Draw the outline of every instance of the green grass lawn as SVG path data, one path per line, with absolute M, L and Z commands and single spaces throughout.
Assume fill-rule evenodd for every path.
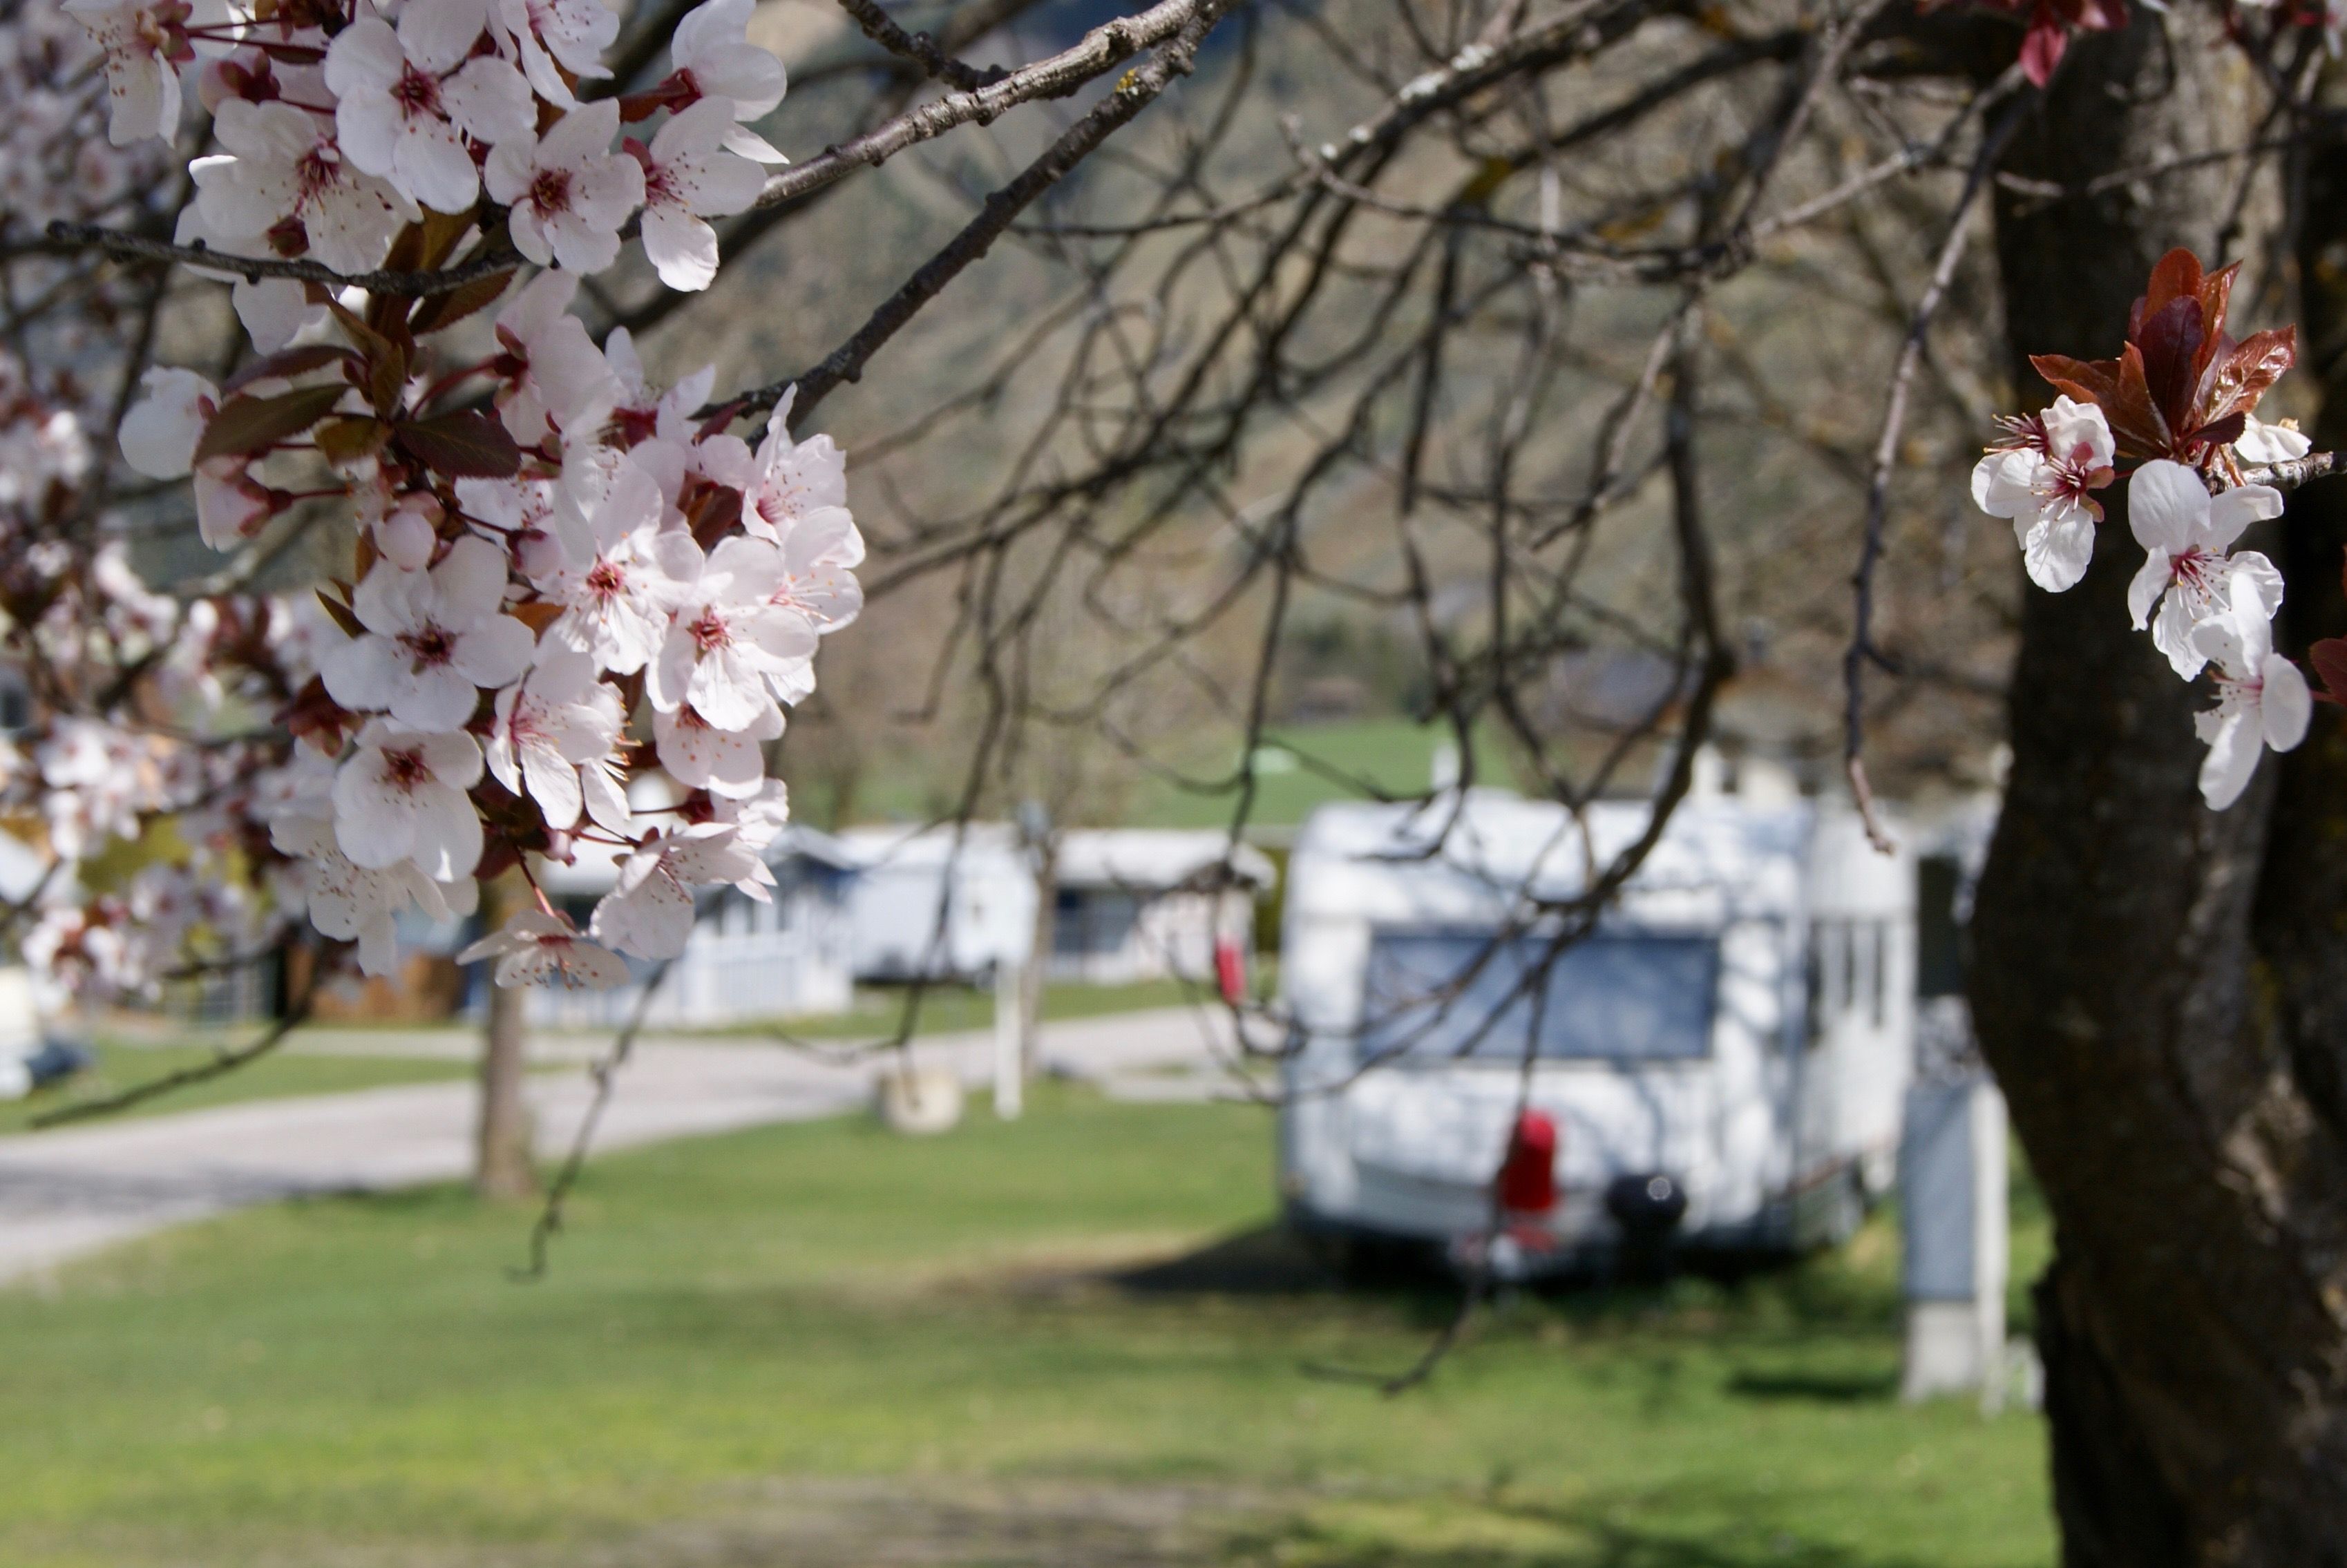
M 255 1099 L 333 1092 L 404 1083 L 432 1081 L 469 1075 L 471 1068 L 464 1062 L 392 1057 L 302 1055 L 281 1050 L 229 1073 L 141 1102 L 124 1114 L 152 1115 Z M 234 1031 L 203 1030 L 197 1043 L 152 1044 L 99 1036 L 93 1048 L 97 1062 L 85 1073 L 21 1101 L 0 1102 L 0 1133 L 24 1131 L 36 1116 L 71 1102 L 105 1098 L 128 1087 L 213 1060 L 218 1049 L 233 1049 L 248 1042 L 262 1025 Z
M 858 987 L 852 1009 L 841 1013 L 723 1026 L 701 1032 L 720 1036 L 787 1037 L 809 1040 L 876 1039 L 893 1036 L 911 999 L 911 989 Z M 1212 989 L 1198 982 L 1164 979 L 1114 985 L 1056 984 L 1045 988 L 1040 1014 L 1045 1020 L 1070 1020 L 1191 1004 L 1212 999 Z M 942 982 L 922 989 L 916 1027 L 917 1034 L 938 1034 L 991 1028 L 995 1012 L 992 990 Z
M 660 1565 L 1191 1563 L 1482 1568 L 2038 1568 L 2054 1561 L 2035 1419 L 1896 1403 L 1892 1235 L 1878 1221 L 1843 1255 L 1742 1285 L 1517 1299 L 1491 1313 L 1428 1386 L 1399 1398 L 1307 1374 L 1311 1363 L 1389 1370 L 1409 1363 L 1449 1309 L 1439 1292 L 1341 1293 L 1260 1235 L 1269 1213 L 1270 1126 L 1253 1107 L 1121 1105 L 1046 1084 L 1018 1124 L 978 1115 L 948 1138 L 908 1143 L 853 1119 L 686 1143 L 598 1163 L 543 1283 L 510 1282 L 527 1217 L 446 1190 L 271 1208 L 159 1237 L 77 1267 L 54 1292 L 0 1292 L 0 1561 L 16 1568 Z

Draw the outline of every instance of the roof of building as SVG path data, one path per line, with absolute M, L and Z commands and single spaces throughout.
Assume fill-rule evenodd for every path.
M 1258 889 L 1270 887 L 1276 876 L 1271 861 L 1258 850 L 1217 830 L 1092 829 L 1067 831 L 1060 839 L 1054 877 L 1059 886 L 1163 891 L 1186 886 L 1204 887 L 1221 880 L 1221 869 L 1226 866 L 1234 878 Z
M 537 863 L 538 881 L 548 893 L 558 895 L 592 895 L 608 891 L 617 881 L 620 859 L 617 847 L 586 840 L 579 842 L 575 861 L 568 864 L 545 859 Z M 847 871 L 856 869 L 858 863 L 835 836 L 791 824 L 779 831 L 763 857 L 770 866 L 780 866 L 789 861 L 809 861 L 834 870 Z

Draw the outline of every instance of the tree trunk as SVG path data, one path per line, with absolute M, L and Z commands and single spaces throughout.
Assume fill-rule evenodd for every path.
M 480 1068 L 474 1187 L 478 1197 L 507 1202 L 528 1197 L 538 1189 L 533 1155 L 533 1127 L 525 1095 L 527 1070 L 527 989 L 490 984 Z M 516 892 L 509 878 L 485 890 L 482 913 L 487 928 L 497 929 L 510 911 Z
M 2195 784 L 2202 752 L 2190 723 L 2209 694 L 2178 681 L 2128 616 L 2125 589 L 2142 555 L 2114 501 L 2086 580 L 2060 596 L 2027 589 L 2010 709 L 2013 773 L 1973 917 L 1975 1023 L 2055 1218 L 2056 1258 L 2036 1296 L 2057 1512 L 2069 1568 L 2347 1564 L 2347 1338 L 2338 1235 L 2347 1203 L 2340 1136 L 2293 1071 L 2251 936 L 2279 767 L 2270 759 L 2245 797 L 2225 814 L 2205 810 Z M 2024 354 L 2113 356 L 2149 267 L 2171 245 L 2212 253 L 2236 172 L 2219 164 L 2084 200 L 2039 203 L 2001 191 L 1997 241 L 2016 384 L 2030 408 L 2046 398 Z M 2006 158 L 2010 171 L 2062 184 L 2251 139 L 2241 67 L 2203 7 L 2179 7 L 2166 18 L 2139 8 L 2124 33 L 2081 38 Z M 2302 961 L 2325 977 L 2347 968 L 2347 886 L 2334 876 L 2313 886 L 2322 924 L 2301 931 Z M 2328 866 L 2341 853 L 2307 854 L 2309 818 L 2284 818 L 2272 854 Z M 2338 1041 L 2336 1022 L 2311 1016 L 2307 1028 Z

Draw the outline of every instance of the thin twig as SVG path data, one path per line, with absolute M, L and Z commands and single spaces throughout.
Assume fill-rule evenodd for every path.
M 354 287 L 382 295 L 421 297 L 443 294 L 520 265 L 522 259 L 511 251 L 495 251 L 446 269 L 425 272 L 384 270 L 343 274 L 314 261 L 241 256 L 215 250 L 200 241 L 182 246 L 93 225 L 57 221 L 49 225 L 43 249 L 66 251 L 96 250 L 120 259 L 183 265 L 237 275 L 252 283 L 267 278 L 312 282 L 329 287 Z

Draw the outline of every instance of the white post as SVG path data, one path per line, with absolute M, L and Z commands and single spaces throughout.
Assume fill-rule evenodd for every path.
M 1006 960 L 998 960 L 995 970 L 994 1054 L 994 1108 L 999 1120 L 1016 1120 L 1023 1110 L 1022 1000 L 1022 965 Z

